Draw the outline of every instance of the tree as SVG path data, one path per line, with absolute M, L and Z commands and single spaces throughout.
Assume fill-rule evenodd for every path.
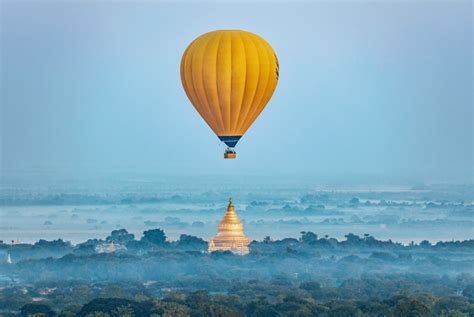
M 34 244 L 34 247 L 48 248 L 57 249 L 62 249 L 71 247 L 71 246 L 70 242 L 66 242 L 61 239 L 60 239 L 49 241 L 42 239 L 39 240 L 39 241 Z
M 348 233 L 350 234 L 345 235 L 346 239 L 346 242 L 350 244 L 359 244 L 361 242 L 361 238 L 359 236 L 352 233 Z
M 474 301 L 474 284 L 468 284 L 464 289 L 462 294 L 469 299 L 469 300 Z
M 74 298 L 77 303 L 84 303 L 88 302 L 93 299 L 94 296 L 92 288 L 88 285 L 87 284 L 83 284 L 72 288 L 71 293 L 71 297 Z
M 192 249 L 203 250 L 207 250 L 208 244 L 207 242 L 202 239 L 195 236 L 190 235 L 182 234 L 176 244 L 177 244 L 178 247 L 187 249 L 191 248 Z
M 141 241 L 146 242 L 153 244 L 158 245 L 164 244 L 166 241 L 166 236 L 163 230 L 159 229 L 152 229 L 143 232 L 143 237 L 142 235 Z
M 159 301 L 156 305 L 158 307 L 164 311 L 163 315 L 160 316 L 167 317 L 186 317 L 190 316 L 190 309 L 186 306 L 178 303 L 172 302 Z
M 308 231 L 310 232 L 303 232 L 302 235 L 301 240 L 303 243 L 310 244 L 314 244 L 317 242 L 318 238 L 318 236 L 312 232 Z
M 417 317 L 430 316 L 431 311 L 428 306 L 418 299 L 409 297 L 410 298 L 402 298 L 394 308 L 394 313 L 396 316 L 413 317 Z
M 116 230 L 113 230 L 110 235 L 106 239 L 107 242 L 112 242 L 116 243 L 125 244 L 129 242 L 134 240 L 135 238 L 134 234 L 130 234 L 126 229 L 120 229 Z
M 42 304 L 26 304 L 21 308 L 20 312 L 20 316 L 25 317 L 52 317 L 56 316 L 56 314 L 48 305 Z
M 426 248 L 430 248 L 432 246 L 430 242 L 426 240 L 423 240 L 419 245 L 421 246 L 419 247 Z
M 112 311 L 112 315 L 116 316 L 125 317 L 135 317 L 134 309 L 130 306 L 132 305 L 123 305 L 117 307 Z
M 149 316 L 153 314 L 162 315 L 163 310 L 155 306 L 151 301 L 141 302 L 140 303 L 131 300 L 119 298 L 98 298 L 83 306 L 79 313 L 77 315 L 78 317 L 101 316 L 118 316 L 122 317 L 143 316 Z
M 80 311 L 82 306 L 80 305 L 69 305 L 64 308 L 58 316 L 59 317 L 76 317 L 78 312 Z
M 443 311 L 440 316 L 441 317 L 469 317 L 469 313 L 464 313 L 458 310 L 453 310 L 449 309 L 451 310 Z

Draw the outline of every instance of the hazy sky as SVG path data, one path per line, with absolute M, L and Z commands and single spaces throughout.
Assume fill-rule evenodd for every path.
M 347 175 L 371 175 L 384 179 L 416 179 L 424 181 L 468 181 L 472 179 L 473 159 L 473 37 L 472 1 L 366 1 L 326 1 L 313 3 L 245 2 L 232 4 L 138 1 L 111 2 L 73 1 L 1 1 L 1 163 L 3 172 L 15 170 L 44 170 L 76 174 L 106 170 L 199 173 L 285 173 L 327 175 L 343 178 Z M 198 35 L 216 29 L 244 29 L 261 35 L 273 46 L 280 60 L 280 80 L 274 95 L 267 107 L 237 146 L 238 160 L 223 160 L 223 146 L 190 104 L 181 86 L 179 68 L 181 56 L 188 44 Z

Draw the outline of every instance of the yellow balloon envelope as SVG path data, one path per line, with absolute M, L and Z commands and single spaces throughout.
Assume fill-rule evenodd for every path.
M 271 46 L 259 36 L 249 32 L 238 30 L 218 30 L 201 35 L 186 48 L 181 61 L 181 81 L 188 97 L 195 108 L 213 131 L 228 147 L 225 158 L 235 158 L 235 152 L 233 148 L 266 106 L 270 99 L 277 85 L 279 74 L 279 67 L 278 60 Z

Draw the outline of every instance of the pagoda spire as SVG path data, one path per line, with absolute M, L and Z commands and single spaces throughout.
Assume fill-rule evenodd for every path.
M 229 251 L 240 254 L 245 254 L 249 252 L 247 245 L 252 241 L 246 237 L 243 230 L 243 225 L 240 221 L 234 209 L 231 195 L 230 194 L 227 210 L 218 226 L 218 233 L 215 238 L 210 240 L 208 248 L 209 251 Z

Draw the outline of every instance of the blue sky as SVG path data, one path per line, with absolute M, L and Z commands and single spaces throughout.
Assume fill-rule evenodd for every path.
M 45 170 L 73 175 L 101 171 L 208 173 L 243 173 L 324 175 L 340 179 L 360 175 L 384 179 L 453 182 L 471 181 L 473 176 L 473 113 L 472 96 L 473 78 L 472 1 L 325 1 L 309 3 L 266 2 L 221 3 L 132 1 L 117 2 L 1 1 L 1 163 L 3 172 Z M 187 45 L 198 35 L 214 29 L 245 29 L 261 35 L 273 46 L 280 60 L 280 80 L 275 93 L 267 107 L 237 146 L 238 160 L 222 160 L 224 148 L 190 104 L 182 88 L 179 75 L 180 58 Z

